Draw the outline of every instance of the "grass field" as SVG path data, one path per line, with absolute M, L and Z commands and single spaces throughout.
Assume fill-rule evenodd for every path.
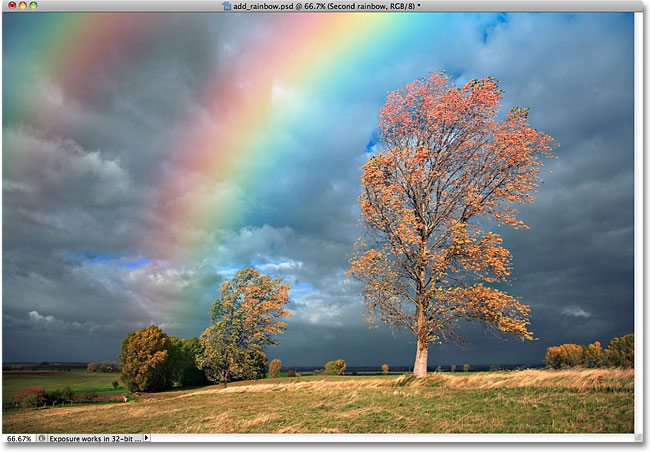
M 71 387 L 75 393 L 81 394 L 94 392 L 100 395 L 125 393 L 126 389 L 120 380 L 120 373 L 113 373 L 78 371 L 3 371 L 2 383 L 3 403 L 9 402 L 13 394 L 23 389 L 31 387 L 43 387 L 46 391 L 57 390 L 61 390 L 67 386 Z M 117 389 L 113 389 L 112 382 L 117 381 L 120 383 Z
M 395 376 L 377 377 L 302 377 L 298 379 L 270 379 L 229 384 L 227 388 L 212 386 L 142 395 L 132 402 L 107 404 L 81 404 L 68 407 L 8 410 L 3 411 L 3 433 L 65 432 L 88 433 L 439 433 L 632 433 L 634 421 L 634 375 L 632 370 L 595 369 L 562 371 L 532 370 L 513 372 L 462 374 L 433 374 L 424 381 Z

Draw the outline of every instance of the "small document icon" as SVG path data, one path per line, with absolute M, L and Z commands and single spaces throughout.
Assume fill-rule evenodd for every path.
M 222 2 L 222 4 L 225 12 L 226 11 L 230 11 L 231 9 L 231 3 L 227 1 L 226 2 Z

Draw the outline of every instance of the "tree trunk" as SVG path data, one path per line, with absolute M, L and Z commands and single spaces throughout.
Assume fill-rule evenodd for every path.
M 415 363 L 413 372 L 416 377 L 427 377 L 428 352 L 428 343 L 425 342 L 418 338 L 417 349 Z
M 417 331 L 416 335 L 417 341 L 417 349 L 414 367 L 414 375 L 419 378 L 427 376 L 428 352 L 429 341 L 427 340 L 426 313 L 427 304 L 425 299 L 426 283 L 426 268 L 424 256 L 426 252 L 427 242 L 428 238 L 423 235 L 420 250 L 417 284 L 416 289 L 416 311 Z

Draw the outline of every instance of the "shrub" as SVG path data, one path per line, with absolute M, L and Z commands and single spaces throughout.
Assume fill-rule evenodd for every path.
M 326 374 L 331 375 L 344 375 L 346 367 L 345 360 L 339 359 L 337 360 L 328 362 L 325 366 L 325 370 Z
M 119 385 L 119 382 L 117 381 L 112 381 L 112 383 L 111 383 L 114 389 L 117 389 Z
M 46 403 L 48 397 L 44 396 L 42 397 L 36 394 L 27 394 L 22 398 L 21 405 L 26 408 L 33 408 L 41 405 Z
M 269 368 L 269 376 L 270 378 L 274 378 L 278 377 L 279 374 L 281 369 L 281 362 L 279 359 L 276 359 L 272 360 L 270 365 Z
M 78 402 L 84 402 L 88 403 L 90 402 L 94 402 L 98 399 L 98 395 L 95 393 L 88 393 L 84 394 L 80 394 L 76 396 L 75 400 Z
M 97 372 L 100 368 L 100 367 L 99 363 L 95 362 L 90 362 L 87 367 L 87 371 L 92 372 Z
M 437 365 L 436 372 L 442 372 L 442 369 L 440 365 L 438 367 Z
M 452 363 L 451 367 L 451 371 L 452 373 L 456 372 L 456 365 L 453 365 Z
M 70 386 L 66 386 L 61 392 L 61 400 L 65 402 L 71 402 L 74 400 L 75 396 L 74 392 Z
M 596 342 L 585 347 L 584 352 L 584 362 L 585 366 L 593 368 L 603 367 L 603 360 L 604 354 L 600 342 L 596 341 Z
M 47 391 L 47 403 L 51 405 L 54 405 L 61 402 L 62 400 L 61 391 L 59 390 L 55 390 L 51 391 Z
M 319 369 L 315 369 L 313 372 L 313 375 L 316 376 L 321 375 L 323 371 Z
M 555 369 L 561 368 L 563 363 L 561 355 L 561 348 L 556 346 L 548 347 L 545 357 L 545 361 L 548 367 Z
M 634 366 L 634 334 L 629 334 L 620 338 L 614 338 L 611 340 L 604 353 L 609 367 L 623 367 L 630 368 Z
M 585 347 L 574 344 L 564 344 L 558 347 L 548 347 L 545 359 L 548 366 L 556 369 L 565 368 L 583 365 L 585 364 Z
M 463 366 L 463 370 L 464 372 L 468 372 L 470 369 L 470 365 L 468 364 L 464 364 Z
M 296 377 L 296 372 L 293 370 L 289 370 L 286 375 L 288 377 Z
M 30 387 L 17 392 L 13 397 L 13 401 L 17 403 L 26 408 L 31 408 L 35 407 L 40 406 L 47 402 L 48 398 L 45 389 L 41 387 Z
M 387 375 L 389 371 L 389 366 L 387 364 L 383 364 L 382 367 L 382 374 Z
M 489 368 L 491 372 L 495 372 L 500 370 L 500 367 L 496 365 L 490 365 L 490 368 Z
M 565 358 L 567 367 L 572 367 L 579 366 L 584 364 L 584 347 L 580 345 L 572 344 L 564 344 L 563 346 L 565 351 L 563 355 Z

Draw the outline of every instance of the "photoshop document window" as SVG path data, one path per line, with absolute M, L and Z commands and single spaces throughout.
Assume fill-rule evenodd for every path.
M 642 205 L 642 72 L 643 4 L 637 2 L 234 1 L 2 1 L 2 431 L 4 443 L 325 442 L 643 442 Z

